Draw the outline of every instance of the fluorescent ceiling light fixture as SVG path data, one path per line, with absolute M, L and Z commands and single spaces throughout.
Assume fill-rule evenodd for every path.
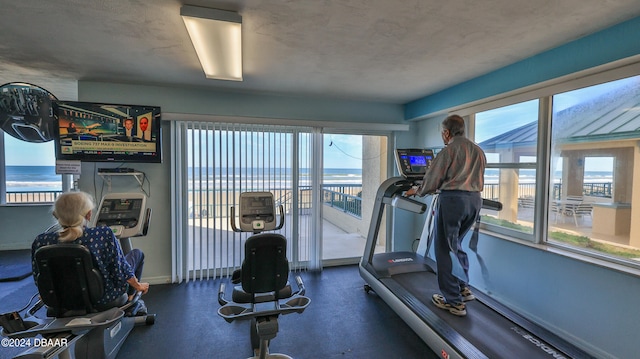
M 241 31 L 242 17 L 236 12 L 187 5 L 183 5 L 180 12 L 203 69 L 207 78 L 225 80 L 242 81 L 242 52 Z

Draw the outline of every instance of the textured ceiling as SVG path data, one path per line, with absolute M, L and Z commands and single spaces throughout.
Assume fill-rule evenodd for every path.
M 367 1 L 363 0 L 315 0 L 309 1 L 277 0 L 190 1 L 186 4 L 238 11 L 243 17 L 244 82 L 230 82 L 205 79 L 179 13 L 183 2 L 168 0 L 0 0 L 0 82 L 17 81 L 32 82 L 49 90 L 60 99 L 75 99 L 77 80 L 88 80 L 176 86 L 192 86 L 245 92 L 355 99 L 402 104 L 640 15 L 638 0 L 500 0 L 490 1 L 450 0 L 446 1 L 420 0 Z

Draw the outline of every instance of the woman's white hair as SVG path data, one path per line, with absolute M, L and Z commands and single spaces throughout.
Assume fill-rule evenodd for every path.
M 64 242 L 70 242 L 82 236 L 84 230 L 85 218 L 90 211 L 95 207 L 95 203 L 93 199 L 88 193 L 82 192 L 67 192 L 59 195 L 54 204 L 53 214 L 62 228 L 59 232 L 59 241 Z

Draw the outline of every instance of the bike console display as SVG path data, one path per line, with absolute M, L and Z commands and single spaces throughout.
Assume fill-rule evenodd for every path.
M 104 196 L 99 205 L 95 222 L 95 226 L 107 226 L 111 228 L 116 236 L 120 238 L 126 238 L 145 235 L 148 225 L 150 214 L 146 207 L 146 195 L 138 193 L 112 193 Z
M 284 213 L 282 204 L 279 206 L 280 212 L 280 224 L 276 225 L 276 208 L 273 194 L 269 192 L 245 192 L 240 194 L 239 203 L 239 217 L 240 221 L 238 230 L 235 224 L 235 208 L 231 207 L 231 222 L 232 229 L 236 232 L 251 232 L 258 233 L 264 231 L 268 231 L 281 229 L 284 223 Z
M 395 153 L 396 155 L 396 163 L 401 176 L 408 179 L 422 179 L 424 176 L 426 171 L 434 157 L 433 151 L 429 149 L 396 149 Z

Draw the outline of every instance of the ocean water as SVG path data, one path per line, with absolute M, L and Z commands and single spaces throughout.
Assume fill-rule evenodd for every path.
M 211 168 L 189 168 L 188 173 L 188 179 L 190 183 L 194 183 L 197 188 L 201 186 L 210 188 L 223 189 L 230 185 L 233 179 L 247 188 L 265 188 L 265 182 L 273 183 L 273 188 L 290 187 L 293 173 L 290 169 L 273 169 L 251 168 L 230 170 L 210 167 Z M 6 180 L 7 192 L 44 191 L 61 191 L 61 176 L 55 173 L 55 166 L 6 166 Z M 324 184 L 352 184 L 356 185 L 362 183 L 362 169 L 340 169 L 330 168 L 324 170 Z M 301 169 L 298 174 L 301 185 L 307 185 L 311 184 L 310 169 Z
M 285 188 L 290 186 L 294 172 L 290 169 L 273 169 L 249 168 L 229 170 L 209 167 L 211 168 L 189 168 L 188 173 L 188 180 L 195 188 L 199 188 L 224 189 L 230 186 L 234 181 L 246 188 Z M 61 191 L 61 177 L 55 173 L 55 166 L 6 166 L 6 180 L 7 192 L 42 191 Z M 328 168 L 324 170 L 323 180 L 326 185 L 337 184 L 346 184 L 357 185 L 362 183 L 362 169 L 352 168 L 343 169 L 337 168 Z M 605 171 L 586 171 L 585 176 L 585 183 L 612 183 L 613 173 Z M 519 171 L 520 183 L 535 183 L 535 170 L 523 169 Z M 498 183 L 500 169 L 487 169 L 485 175 L 485 183 Z M 300 185 L 311 185 L 310 169 L 301 169 L 298 174 Z M 554 182 L 558 182 L 561 177 L 561 173 L 555 173 Z
M 290 169 L 280 168 L 271 169 L 257 168 L 230 169 L 222 168 L 202 168 L 189 168 L 187 175 L 190 189 L 208 188 L 211 190 L 224 190 L 233 186 L 249 189 L 274 188 L 291 188 L 295 172 Z M 323 181 L 325 185 L 339 184 L 356 185 L 362 185 L 362 169 L 352 168 L 341 169 L 335 168 L 324 168 Z M 307 168 L 303 168 L 297 173 L 298 177 L 298 182 L 300 186 L 306 186 L 311 185 L 311 170 Z
M 44 191 L 62 191 L 61 176 L 55 173 L 55 166 L 6 166 L 6 192 Z

